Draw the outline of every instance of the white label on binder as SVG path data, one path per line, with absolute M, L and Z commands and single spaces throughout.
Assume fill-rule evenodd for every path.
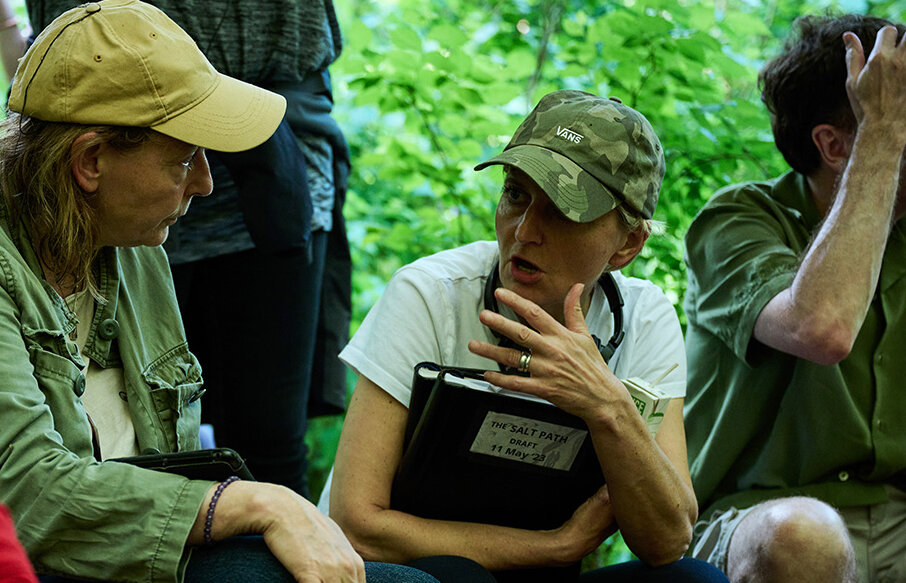
M 528 418 L 489 411 L 484 419 L 470 448 L 471 452 L 478 453 L 555 469 L 569 471 L 588 432 L 584 430 Z

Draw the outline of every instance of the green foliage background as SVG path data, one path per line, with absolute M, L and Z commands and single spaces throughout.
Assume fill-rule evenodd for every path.
M 772 143 L 768 119 L 759 99 L 755 76 L 762 63 L 779 49 L 792 21 L 799 15 L 829 10 L 871 13 L 903 21 L 902 3 L 892 0 L 646 0 L 342 0 L 336 3 L 344 33 L 344 53 L 332 69 L 337 116 L 350 144 L 354 166 L 345 210 L 354 262 L 354 331 L 395 270 L 419 257 L 479 239 L 493 239 L 493 214 L 499 187 L 499 169 L 475 173 L 471 167 L 502 149 L 523 117 L 545 93 L 566 87 L 619 97 L 648 116 L 666 149 L 667 169 L 656 218 L 666 223 L 666 234 L 652 239 L 625 272 L 654 281 L 665 291 L 685 323 L 681 305 L 684 290 L 683 233 L 700 207 L 716 189 L 734 182 L 775 176 L 787 168 Z M 315 495 L 320 491 L 333 460 L 343 418 L 327 416 L 313 421 L 307 437 L 312 452 L 310 476 Z M 588 568 L 632 557 L 617 535 L 585 561 Z M 22 0 L 11 0 L 24 22 Z

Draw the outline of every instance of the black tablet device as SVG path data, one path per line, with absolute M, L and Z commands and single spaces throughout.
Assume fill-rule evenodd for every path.
M 243 459 L 236 451 L 228 448 L 215 448 L 172 453 L 161 453 L 108 459 L 107 461 L 132 464 L 139 467 L 176 474 L 192 479 L 197 479 L 221 481 L 230 476 L 235 475 L 244 480 L 254 480 Z

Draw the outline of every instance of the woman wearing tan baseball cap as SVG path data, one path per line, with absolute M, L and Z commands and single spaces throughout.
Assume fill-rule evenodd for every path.
M 0 141 L 0 455 L 0 497 L 12 510 L 21 539 L 39 574 L 82 579 L 126 581 L 366 581 L 413 581 L 435 581 L 422 573 L 393 565 L 364 564 L 338 527 L 306 500 L 285 487 L 251 481 L 193 479 L 107 460 L 150 452 L 179 452 L 197 450 L 202 371 L 186 345 L 166 258 L 159 246 L 195 196 L 207 196 L 213 187 L 204 149 L 240 151 L 267 141 L 284 115 L 285 102 L 280 96 L 217 73 L 189 36 L 156 8 L 135 0 L 105 0 L 69 10 L 44 30 L 18 65 Z

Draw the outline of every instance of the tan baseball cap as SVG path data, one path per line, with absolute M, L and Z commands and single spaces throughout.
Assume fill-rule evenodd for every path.
M 48 122 L 146 127 L 191 144 L 218 151 L 233 152 L 255 147 L 269 138 L 282 120 L 286 105 L 284 97 L 217 72 L 198 48 L 193 39 L 158 8 L 137 0 L 103 0 L 78 6 L 60 15 L 40 34 L 20 62 L 12 84 L 8 106 L 10 110 Z

